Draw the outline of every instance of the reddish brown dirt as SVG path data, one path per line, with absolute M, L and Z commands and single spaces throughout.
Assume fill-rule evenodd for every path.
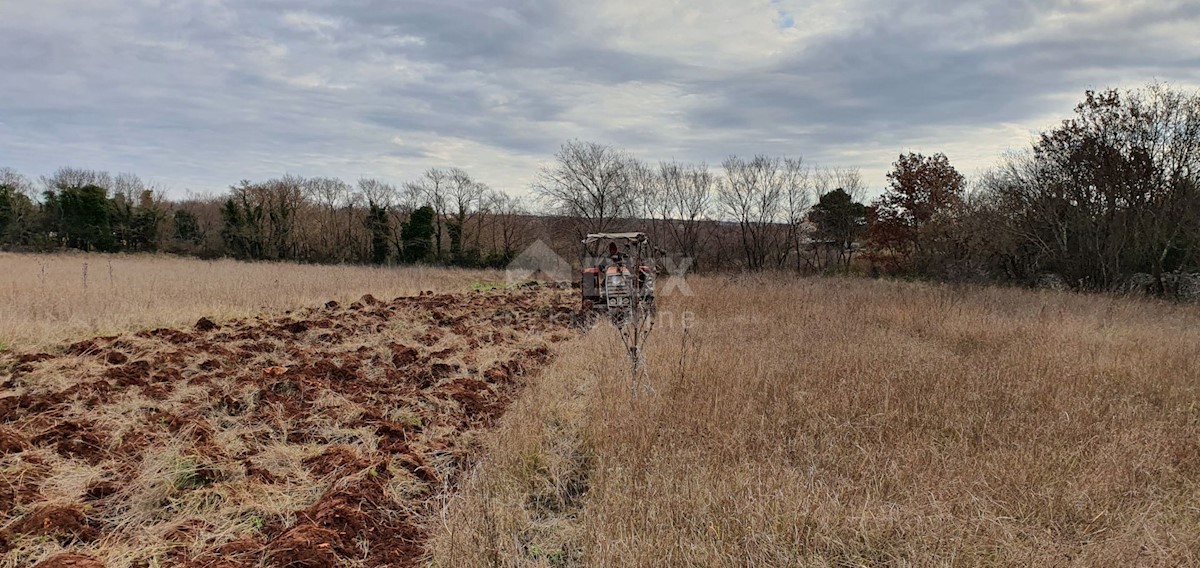
M 220 326 L 210 319 L 206 317 L 201 317 L 193 327 L 194 330 L 200 332 L 208 332 L 216 329 Z
M 320 476 L 349 473 L 361 470 L 371 465 L 368 461 L 359 456 L 354 448 L 342 445 L 335 445 L 329 447 L 320 454 L 303 460 L 303 464 L 314 474 Z
M 65 421 L 57 424 L 31 439 L 35 445 L 46 445 L 53 446 L 59 454 L 68 457 L 80 459 L 92 464 L 98 463 L 103 457 L 105 450 L 105 439 L 102 432 L 94 428 L 92 424 L 84 422 Z
M 339 554 L 349 554 L 350 550 L 340 545 L 340 538 L 336 532 L 310 524 L 304 523 L 291 528 L 272 542 L 268 548 L 267 559 L 271 565 L 280 566 L 315 568 L 336 567 Z
M 99 533 L 92 523 L 82 511 L 75 507 L 59 505 L 48 505 L 36 509 L 20 519 L 8 528 L 9 532 L 16 534 L 34 536 L 50 536 L 67 542 L 75 540 L 86 541 L 94 540 Z
M 26 535 L 57 540 L 68 548 L 101 539 L 112 543 L 144 537 L 142 528 L 112 522 L 130 506 L 130 481 L 145 458 L 180 444 L 194 466 L 174 481 L 175 500 L 195 490 L 222 495 L 270 494 L 256 485 L 286 488 L 303 481 L 318 498 L 287 513 L 262 518 L 258 529 L 235 535 L 196 518 L 179 517 L 169 530 L 158 531 L 178 552 L 135 559 L 134 563 L 232 568 L 242 566 L 417 566 L 422 562 L 427 523 L 441 492 L 452 486 L 477 445 L 459 442 L 465 433 L 489 427 L 502 414 L 526 380 L 553 356 L 548 346 L 572 334 L 570 310 L 576 300 L 570 291 L 524 288 L 516 291 L 454 295 L 427 293 L 386 302 L 368 295 L 345 307 L 335 302 L 283 314 L 217 322 L 205 317 L 186 329 L 154 329 L 124 336 L 87 339 L 44 353 L 0 354 L 0 458 L 7 474 L 0 479 L 0 525 L 10 547 Z M 85 465 L 96 475 L 81 486 L 75 502 L 63 503 L 61 494 L 43 493 L 59 468 Z M 63 553 L 38 566 L 89 567 L 102 565 L 104 559 Z M 302 456 L 295 468 L 281 468 L 273 457 L 283 446 Z
M 72 553 L 65 553 L 53 556 L 35 565 L 34 568 L 105 568 L 104 564 L 88 556 Z
M 38 363 L 55 358 L 54 355 L 47 353 L 34 353 L 30 354 L 24 354 L 16 357 L 16 362 L 20 364 L 29 363 Z
M 24 436 L 19 432 L 10 428 L 0 427 L 0 455 L 20 452 L 26 449 L 28 445 Z
M 115 494 L 119 491 L 119 485 L 115 481 L 109 480 L 96 480 L 91 482 L 86 486 L 84 496 L 84 501 L 93 501 L 103 499 Z

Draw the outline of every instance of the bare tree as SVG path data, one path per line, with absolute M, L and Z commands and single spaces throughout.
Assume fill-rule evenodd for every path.
M 440 257 L 442 250 L 443 218 L 447 209 L 447 197 L 452 181 L 450 172 L 436 168 L 432 168 L 425 171 L 420 179 L 414 182 L 407 182 L 404 187 L 407 191 L 420 196 L 422 201 L 432 207 L 435 213 L 435 234 L 434 255 Z
M 659 163 L 655 191 L 646 194 L 653 197 L 653 215 L 662 227 L 663 234 L 658 242 L 667 242 L 681 255 L 696 261 L 705 244 L 706 232 L 714 189 L 718 180 L 709 170 L 707 164 L 687 165 L 672 161 Z
M 368 206 L 368 198 L 356 184 L 352 187 L 349 187 L 342 208 L 344 213 L 342 221 L 344 229 L 344 245 L 346 249 L 345 254 L 351 258 L 363 258 L 369 248 L 368 237 L 364 228 L 364 211 Z
M 23 241 L 29 232 L 29 219 L 34 211 L 33 198 L 33 184 L 27 177 L 10 168 L 0 168 L 0 246 Z
M 370 178 L 360 178 L 357 183 L 357 187 L 360 194 L 366 199 L 368 206 L 373 205 L 386 208 L 391 206 L 396 198 L 397 192 L 395 187 L 379 180 Z
M 858 168 L 832 166 L 834 167 L 814 167 L 811 175 L 813 191 L 819 196 L 838 189 L 845 191 L 853 201 L 863 202 L 866 194 L 867 187 Z
M 809 232 L 807 228 L 807 214 L 813 203 L 810 171 L 803 167 L 800 159 L 784 159 L 778 182 L 783 185 L 783 210 L 787 245 L 777 252 L 777 265 L 781 268 L 786 264 L 788 257 L 794 256 L 796 271 L 802 271 L 804 264 L 803 253 Z
M 342 231 L 342 227 L 350 225 L 343 223 L 342 217 L 352 217 L 350 209 L 345 207 L 351 199 L 352 189 L 347 183 L 337 178 L 325 177 L 316 177 L 305 180 L 305 193 L 319 211 L 315 229 L 317 234 L 313 237 L 311 245 L 317 250 L 319 255 L 327 260 L 342 262 L 348 260 L 347 255 L 352 252 L 353 235 L 346 231 Z
M 357 183 L 358 191 L 367 202 L 367 210 L 362 225 L 367 229 L 369 241 L 369 256 L 373 264 L 384 264 L 390 256 L 389 252 L 394 246 L 395 233 L 392 225 L 389 211 L 397 193 L 394 187 L 377 179 L 365 178 L 360 178 Z M 401 253 L 397 250 L 397 257 Z
M 108 189 L 113 185 L 113 177 L 107 172 L 80 168 L 64 167 L 59 169 L 50 177 L 42 176 L 41 180 L 44 190 L 49 191 L 77 188 L 92 185 Z
M 413 211 L 424 204 L 426 192 L 424 186 L 419 183 L 405 183 L 394 195 L 393 205 L 389 209 L 390 224 L 392 231 L 391 241 L 397 257 L 403 256 L 404 240 L 401 233 L 404 225 L 408 220 Z
M 23 194 L 29 197 L 33 197 L 34 186 L 30 179 L 14 169 L 8 167 L 4 167 L 0 169 L 0 187 L 6 188 L 11 191 Z
M 449 210 L 448 215 L 447 229 L 450 242 L 450 253 L 454 259 L 459 260 L 463 257 L 463 245 L 467 224 L 476 217 L 481 207 L 484 194 L 487 190 L 487 186 L 472 179 L 468 172 L 459 168 L 454 168 L 449 171 L 450 182 L 446 193 Z
M 108 214 L 111 232 L 119 247 L 126 250 L 149 251 L 157 249 L 161 239 L 162 227 L 166 219 L 165 192 L 161 189 L 147 184 L 137 175 L 130 173 L 121 173 L 111 177 L 107 190 L 109 199 Z
M 111 178 L 110 184 L 106 187 L 109 191 L 109 196 L 113 198 L 120 197 L 126 199 L 131 202 L 136 202 L 141 193 L 146 189 L 146 185 L 138 175 L 130 173 L 120 173 Z
M 263 252 L 268 259 L 299 259 L 299 241 L 297 237 L 297 212 L 305 205 L 304 178 L 290 174 L 258 184 L 244 183 L 239 189 L 245 192 L 248 198 L 263 210 Z
M 661 188 L 662 184 L 657 170 L 641 160 L 631 156 L 627 160 L 625 165 L 627 182 L 630 188 L 632 200 L 628 214 L 629 217 L 642 219 L 653 218 L 656 213 L 657 196 L 662 193 Z
M 631 176 L 632 157 L 625 152 L 603 144 L 573 140 L 562 145 L 552 164 L 542 167 L 531 189 L 558 213 L 574 219 L 577 236 L 581 237 L 588 233 L 611 231 L 634 212 L 640 191 Z
M 773 256 L 777 263 L 785 262 L 790 244 L 787 238 L 788 193 L 798 182 L 803 167 L 799 159 L 765 157 L 760 155 L 748 161 L 733 155 L 723 162 L 726 178 L 717 188 L 717 201 L 725 216 L 738 223 L 746 270 L 761 270 L 767 267 L 767 263 Z
M 499 191 L 489 191 L 487 195 L 488 206 L 492 220 L 492 247 L 500 253 L 501 257 L 506 261 L 514 257 L 518 247 L 523 245 L 528 239 L 529 224 L 528 220 L 529 214 L 523 202 L 519 197 L 515 197 Z

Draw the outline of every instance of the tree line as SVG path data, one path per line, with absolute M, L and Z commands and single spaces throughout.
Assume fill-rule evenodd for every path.
M 1200 94 L 1153 84 L 1137 91 L 1088 91 L 1071 118 L 1037 136 L 1029 148 L 1010 153 L 970 187 L 943 156 L 904 155 L 895 164 L 885 193 L 872 205 L 864 244 L 874 268 L 951 280 L 1002 281 L 1096 291 L 1136 291 L 1191 298 L 1200 297 L 1200 211 Z
M 457 168 L 427 170 L 419 179 L 397 186 L 375 179 L 360 179 L 354 185 L 335 178 L 288 175 L 260 182 L 242 181 L 220 196 L 169 201 L 161 188 L 144 183 L 138 176 L 66 167 L 35 182 L 7 167 L 0 170 L 0 245 L 7 249 L 44 251 L 66 249 L 109 252 L 166 252 L 204 257 L 230 257 L 247 260 L 281 260 L 320 263 L 438 263 L 468 266 L 504 266 L 525 243 L 531 219 L 522 200 L 494 190 Z
M 655 168 L 608 146 L 578 142 L 565 143 L 552 164 L 542 169 L 532 190 L 562 215 L 574 219 L 577 233 L 635 226 L 648 227 L 656 239 L 705 268 L 751 270 L 794 268 L 802 272 L 850 271 L 960 281 L 1044 284 L 1092 291 L 1139 291 L 1171 296 L 1200 297 L 1200 181 L 1200 93 L 1154 84 L 1134 91 L 1088 91 L 1069 119 L 1037 136 L 1029 147 L 1003 156 L 998 165 L 970 184 L 944 154 L 902 153 L 887 174 L 887 186 L 877 198 L 866 204 L 861 178 L 854 169 L 806 167 L 799 158 L 760 156 L 727 158 L 715 172 L 703 164 L 660 163 Z
M 1167 295 L 1182 275 L 1200 268 L 1200 95 L 1155 84 L 1139 90 L 1087 92 L 1069 120 L 1040 134 L 1029 147 L 1004 156 L 996 167 L 969 183 L 944 154 L 904 153 L 892 165 L 882 194 L 868 202 L 866 184 L 855 168 L 813 166 L 793 156 L 730 156 L 717 165 L 671 161 L 648 163 L 610 144 L 570 140 L 536 174 L 529 200 L 495 190 L 459 168 L 433 168 L 398 186 L 372 178 L 350 183 L 334 178 L 286 176 L 259 182 L 244 180 L 219 197 L 172 200 L 134 175 L 64 168 L 36 183 L 10 169 L 0 169 L 0 247 L 37 250 L 160 251 L 209 257 L 337 263 L 435 263 L 468 266 L 502 266 L 537 238 L 572 259 L 584 233 L 645 230 L 670 263 L 705 271 L 793 270 L 805 273 L 852 271 L 956 280 L 1034 282 L 1051 278 L 1074 289 L 1105 290 L 1136 285 Z

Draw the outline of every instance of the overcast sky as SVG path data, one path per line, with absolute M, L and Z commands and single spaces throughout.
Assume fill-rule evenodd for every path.
M 491 186 L 519 194 L 565 139 L 578 138 L 622 146 L 642 158 L 718 162 L 731 153 L 803 156 L 809 163 L 859 167 L 874 193 L 884 187 L 884 173 L 901 151 L 943 152 L 968 176 L 1067 116 L 1086 88 L 1136 87 L 1155 79 L 1192 89 L 1200 83 L 1200 2 L 1160 0 L 984 1 L 617 0 L 605 1 L 497 0 L 0 0 L 0 167 L 10 166 L 34 178 L 65 165 L 136 173 L 181 197 L 187 191 L 218 192 L 243 178 L 258 180 L 287 173 L 406 181 L 430 167 L 460 166 Z

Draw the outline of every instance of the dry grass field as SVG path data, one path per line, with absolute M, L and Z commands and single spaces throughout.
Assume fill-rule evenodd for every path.
M 1200 566 L 1200 311 L 1193 307 L 1106 297 L 861 280 L 693 278 L 694 297 L 669 297 L 662 309 L 677 316 L 656 329 L 648 353 L 653 392 L 632 396 L 620 363 L 620 342 L 603 325 L 562 348 L 562 354 L 502 419 L 483 459 L 450 502 L 432 548 L 436 566 Z M 696 323 L 685 332 L 677 320 L 681 312 L 694 312 Z
M 151 257 L 0 255 L 4 281 L 0 336 L 9 346 L 0 357 L 0 566 L 409 566 L 1200 566 L 1200 309 L 1151 301 L 1018 290 L 843 279 L 693 277 L 693 296 L 667 296 L 647 353 L 650 389 L 631 390 L 619 338 L 606 323 L 582 333 L 563 324 L 575 292 L 559 290 L 468 291 L 471 283 L 496 274 L 443 270 L 401 270 L 191 261 Z
M 356 266 L 325 266 L 284 263 L 251 263 L 228 260 L 207 261 L 167 256 L 88 254 L 16 254 L 0 252 L 0 346 L 31 348 L 88 336 L 131 331 L 146 327 L 191 324 L 202 316 L 218 319 L 272 313 L 333 300 L 346 303 L 368 292 L 382 299 L 415 294 L 424 290 L 442 292 L 463 291 L 474 281 L 499 278 L 495 271 L 412 268 L 397 269 Z

